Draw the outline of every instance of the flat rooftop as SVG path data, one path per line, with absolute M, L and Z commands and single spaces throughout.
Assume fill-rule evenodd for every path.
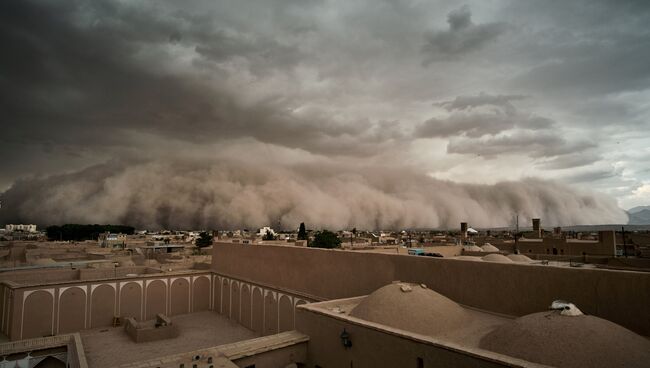
M 161 357 L 188 352 L 241 341 L 257 337 L 256 333 L 222 316 L 210 311 L 172 316 L 172 323 L 179 328 L 179 337 L 164 340 L 140 343 L 136 343 L 131 340 L 122 327 L 92 329 L 80 332 L 82 341 L 89 366 L 95 368 L 108 368 L 130 363 L 145 361 Z

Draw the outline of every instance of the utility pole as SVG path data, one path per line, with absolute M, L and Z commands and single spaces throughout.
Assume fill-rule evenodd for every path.
M 626 241 L 625 234 L 625 230 L 623 226 L 622 228 L 623 246 L 623 253 L 625 258 L 627 258 Z
M 519 225 L 518 212 L 516 215 L 516 223 L 515 240 L 514 253 L 516 254 L 520 253 L 518 251 L 518 247 L 519 229 Z

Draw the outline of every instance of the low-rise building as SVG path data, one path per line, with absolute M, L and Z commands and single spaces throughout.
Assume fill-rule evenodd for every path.
M 28 232 L 32 233 L 37 231 L 37 226 L 33 224 L 6 224 L 5 227 L 5 231 L 8 232 Z
M 100 246 L 105 247 L 124 246 L 126 245 L 127 235 L 120 233 L 111 233 L 108 232 L 104 233 L 100 233 L 98 239 Z

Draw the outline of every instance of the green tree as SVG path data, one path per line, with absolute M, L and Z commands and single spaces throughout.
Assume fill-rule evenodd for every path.
M 273 234 L 270 230 L 267 230 L 265 235 L 263 235 L 262 240 L 266 241 L 271 240 L 275 240 L 275 238 Z
M 201 232 L 195 242 L 195 245 L 200 248 L 205 247 L 212 245 L 213 241 L 213 239 L 211 235 L 207 232 Z
M 297 240 L 307 240 L 307 235 L 305 226 L 304 222 L 301 222 L 297 236 Z
M 308 247 L 323 248 L 337 248 L 341 246 L 341 241 L 335 233 L 327 230 L 323 230 L 316 233 L 314 237 L 314 240 L 309 243 Z

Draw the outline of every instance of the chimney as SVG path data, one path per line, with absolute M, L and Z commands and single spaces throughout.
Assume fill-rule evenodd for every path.
M 532 219 L 533 229 L 534 234 L 538 239 L 542 238 L 542 234 L 540 224 L 540 219 L 538 218 L 534 218 Z
M 461 222 L 460 227 L 461 235 L 461 239 L 467 239 L 467 234 L 468 224 L 465 222 Z
M 599 231 L 599 246 L 603 246 L 603 249 L 609 249 L 612 253 L 610 254 L 616 256 L 616 238 L 615 231 L 609 230 L 605 230 L 607 231 Z

